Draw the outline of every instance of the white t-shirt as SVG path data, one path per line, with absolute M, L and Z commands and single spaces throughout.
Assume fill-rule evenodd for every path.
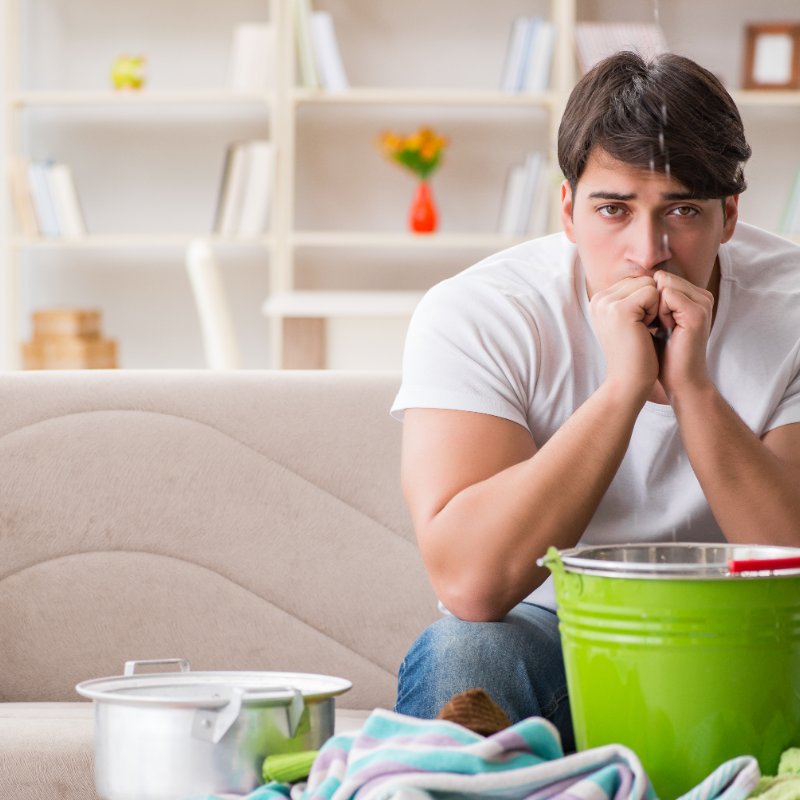
M 485 413 L 512 420 L 527 428 L 540 448 L 604 380 L 604 357 L 591 325 L 584 273 L 574 245 L 561 233 L 526 242 L 490 257 L 431 288 L 417 307 L 409 328 L 405 348 L 402 384 L 391 411 L 400 420 L 405 408 L 441 408 Z M 710 376 L 726 401 L 759 437 L 772 428 L 800 421 L 800 246 L 740 222 L 731 241 L 721 246 L 719 253 L 721 276 L 717 312 L 706 351 Z M 678 541 L 715 542 L 724 540 L 682 446 L 672 406 L 647 402 L 638 416 L 624 460 L 581 539 L 581 544 Z M 556 606 L 550 580 L 528 597 L 531 602 Z

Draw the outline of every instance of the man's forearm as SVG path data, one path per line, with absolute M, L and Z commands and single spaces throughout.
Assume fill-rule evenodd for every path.
M 430 520 L 425 538 L 431 545 L 427 559 L 441 599 L 456 615 L 468 618 L 501 618 L 511 607 L 524 598 L 545 575 L 534 563 L 549 545 L 568 547 L 576 545 L 617 471 L 627 449 L 641 403 L 621 396 L 605 385 L 592 395 L 534 456 L 459 492 Z
M 731 543 L 757 543 L 800 546 L 800 469 L 782 460 L 755 435 L 728 404 L 712 384 L 672 399 L 685 449 L 713 513 L 725 536 Z

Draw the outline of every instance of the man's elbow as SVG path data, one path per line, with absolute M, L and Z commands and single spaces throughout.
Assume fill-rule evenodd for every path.
M 445 585 L 435 586 L 437 596 L 448 612 L 459 619 L 471 622 L 497 622 L 503 619 L 516 603 L 501 596 L 495 587 L 486 588 L 474 582 L 463 581 L 458 583 L 450 582 Z

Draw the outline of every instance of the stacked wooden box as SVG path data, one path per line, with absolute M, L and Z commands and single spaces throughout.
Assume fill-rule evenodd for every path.
M 105 369 L 117 367 L 117 341 L 101 338 L 101 313 L 97 310 L 65 309 L 50 309 L 32 312 L 33 332 L 31 341 L 22 344 L 23 368 L 28 369 Z

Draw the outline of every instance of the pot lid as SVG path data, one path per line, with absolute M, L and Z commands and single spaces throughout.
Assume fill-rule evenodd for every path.
M 228 704 L 237 690 L 242 693 L 242 701 L 245 706 L 284 706 L 290 704 L 299 692 L 306 703 L 328 699 L 348 691 L 352 685 L 350 681 L 341 678 L 317 674 L 286 672 L 212 671 L 191 671 L 186 660 L 168 660 L 181 663 L 181 671 L 135 674 L 135 665 L 148 662 L 127 662 L 125 675 L 88 680 L 78 684 L 75 689 L 81 695 L 100 702 L 109 702 L 133 705 L 163 706 L 185 708 L 219 708 Z
M 776 546 L 693 543 L 632 543 L 613 545 L 586 546 L 558 551 L 553 548 L 538 563 L 551 569 L 560 562 L 566 571 L 608 577 L 699 579 L 785 577 L 800 576 L 800 548 Z

